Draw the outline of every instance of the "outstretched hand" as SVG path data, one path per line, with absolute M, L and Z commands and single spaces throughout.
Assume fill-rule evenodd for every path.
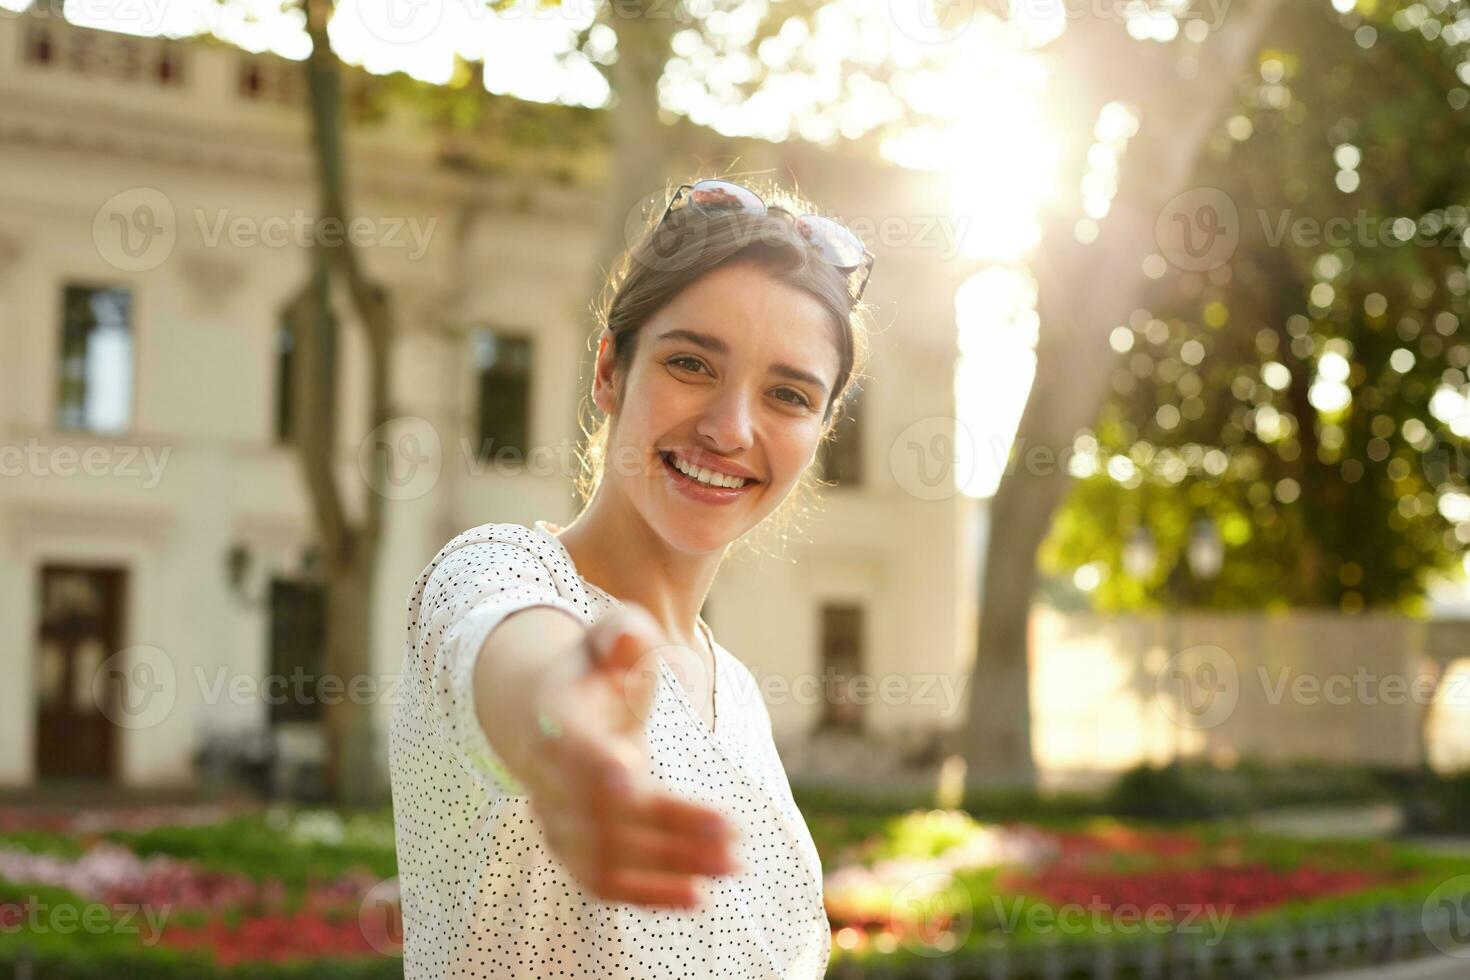
M 736 873 L 733 826 L 719 810 L 683 799 L 657 786 L 648 775 L 645 726 L 656 689 L 658 649 L 671 643 L 649 613 L 630 603 L 607 613 L 584 636 L 588 656 L 569 673 L 548 675 L 536 695 L 545 738 L 539 764 L 526 780 L 533 810 L 543 826 L 548 846 L 586 889 L 602 900 L 653 906 L 692 907 L 699 903 L 702 877 Z

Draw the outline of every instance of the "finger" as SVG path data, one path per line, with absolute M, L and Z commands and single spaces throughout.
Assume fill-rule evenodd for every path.
M 620 640 L 619 652 L 615 659 L 592 663 L 582 675 L 570 681 L 552 709 L 558 721 L 568 730 L 575 728 L 594 734 L 604 734 L 609 725 L 616 731 L 627 733 L 643 730 L 650 714 L 659 678 L 659 660 L 655 655 L 639 653 L 643 645 L 628 636 Z
M 619 650 L 626 651 L 618 660 L 599 667 L 598 674 L 619 719 L 618 728 L 623 731 L 635 731 L 644 729 L 650 719 L 659 683 L 661 661 L 654 648 L 627 638 Z
M 717 862 L 733 861 L 733 849 L 739 834 L 733 823 L 719 810 L 704 804 L 688 800 L 660 788 L 640 772 L 635 772 L 624 759 L 610 759 L 596 783 L 597 789 L 588 800 L 589 814 L 609 828 L 662 835 L 672 840 L 685 842 L 683 846 L 711 854 Z
M 661 629 L 650 613 L 637 603 L 628 602 L 622 607 L 607 614 L 589 628 L 585 638 L 593 663 L 599 667 L 622 671 L 635 663 L 645 648 L 658 646 L 664 642 Z
M 632 801 L 632 808 L 639 821 L 660 830 L 696 836 L 710 842 L 733 841 L 737 835 L 734 825 L 721 811 L 710 806 L 681 798 L 665 791 L 654 791 Z
M 603 900 L 627 902 L 648 906 L 671 907 L 693 907 L 700 904 L 704 896 L 704 886 L 700 877 L 636 869 L 613 869 L 602 872 L 596 892 Z
M 718 843 L 713 845 L 705 838 L 662 831 L 636 825 L 620 825 L 608 829 L 608 845 L 622 867 L 691 875 L 720 875 L 738 873 L 737 861 L 729 848 Z

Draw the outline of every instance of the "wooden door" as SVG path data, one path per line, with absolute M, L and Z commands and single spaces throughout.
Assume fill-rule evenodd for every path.
M 115 728 L 101 707 L 113 703 L 120 694 L 118 677 L 98 675 L 104 661 L 122 648 L 126 571 L 121 569 L 49 565 L 41 569 L 37 678 L 37 777 L 42 780 L 111 780 L 115 774 Z

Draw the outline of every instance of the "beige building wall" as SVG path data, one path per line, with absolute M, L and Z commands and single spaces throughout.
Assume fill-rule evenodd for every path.
M 243 732 L 265 726 L 268 707 L 257 697 L 231 695 L 268 670 L 270 617 L 260 601 L 272 575 L 295 575 L 313 534 L 296 458 L 273 440 L 276 318 L 305 275 L 300 247 L 209 241 L 220 215 L 254 222 L 295 213 L 312 198 L 300 111 L 239 91 L 244 55 L 222 48 L 180 44 L 183 84 L 124 78 L 126 59 L 161 44 L 51 24 L 57 59 L 41 66 L 24 58 L 31 18 L 0 18 L 0 305 L 0 444 L 12 459 L 29 445 L 37 455 L 0 480 L 0 779 L 0 786 L 30 786 L 36 776 L 38 583 L 41 567 L 58 562 L 122 567 L 128 574 L 122 645 L 138 663 L 160 652 L 173 672 L 175 702 L 148 725 L 118 732 L 117 781 L 132 786 L 184 785 L 192 781 L 191 756 L 207 732 Z M 391 502 L 378 588 L 374 669 L 385 681 L 399 670 L 406 594 L 418 570 L 457 531 L 487 521 L 570 520 L 575 502 L 563 473 L 509 474 L 473 463 L 475 401 L 467 331 L 489 325 L 535 337 L 531 442 L 560 454 L 576 431 L 577 363 L 589 330 L 597 186 L 565 187 L 523 176 L 471 177 L 436 166 L 432 143 L 407 120 L 395 118 L 353 140 L 354 201 L 361 214 L 414 218 L 430 230 L 422 256 L 386 245 L 367 251 L 369 271 L 392 285 L 403 328 L 394 348 L 398 425 L 386 438 L 427 432 L 438 445 L 415 492 Z M 916 422 L 953 417 L 953 288 L 935 255 L 881 254 L 869 295 L 880 322 L 864 405 L 864 485 L 836 491 L 783 558 L 732 560 L 710 595 L 711 621 L 723 643 L 761 676 L 820 672 L 820 603 L 855 600 L 866 609 L 865 666 L 873 676 L 954 673 L 969 650 L 960 573 L 973 562 L 961 521 L 969 504 L 957 496 L 916 494 L 906 455 L 893 451 Z M 130 429 L 112 436 L 59 430 L 56 424 L 61 290 L 66 283 L 126 285 L 133 297 L 133 409 Z M 356 466 L 366 431 L 359 336 L 347 321 L 338 469 L 349 500 L 368 492 Z M 119 251 L 115 220 L 161 198 L 171 212 L 170 229 L 134 255 Z M 933 704 L 902 695 L 875 701 L 866 716 L 876 735 L 936 725 Z M 821 705 L 793 696 L 770 699 L 778 739 L 799 740 L 811 729 Z M 877 197 L 889 187 L 834 186 L 832 208 L 851 215 L 922 207 Z M 225 559 L 234 545 L 245 545 L 254 559 L 242 596 L 228 586 Z M 108 460 L 105 474 L 65 473 L 67 454 Z

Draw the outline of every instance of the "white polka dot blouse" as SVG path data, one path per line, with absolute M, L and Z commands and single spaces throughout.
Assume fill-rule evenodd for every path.
M 621 602 L 580 576 L 551 524 L 537 520 L 532 527 L 511 523 L 486 524 L 461 533 L 442 548 L 417 579 L 409 598 L 404 673 L 390 728 L 390 771 L 403 917 L 405 980 L 441 980 L 445 978 L 613 980 L 736 978 L 743 980 L 812 980 L 825 974 L 831 949 L 830 927 L 823 904 L 821 863 L 773 742 L 770 717 L 752 671 L 716 642 L 706 622 L 698 620 L 715 653 L 713 730 L 699 714 L 668 664 L 662 662 L 647 727 L 648 774 L 669 791 L 721 810 L 740 832 L 734 850 L 740 873 L 709 878 L 705 900 L 694 910 L 658 909 L 600 900 L 586 891 L 549 850 L 524 790 L 499 763 L 477 719 L 472 684 L 475 657 L 493 628 L 513 611 L 543 605 L 564 609 L 590 625 Z

